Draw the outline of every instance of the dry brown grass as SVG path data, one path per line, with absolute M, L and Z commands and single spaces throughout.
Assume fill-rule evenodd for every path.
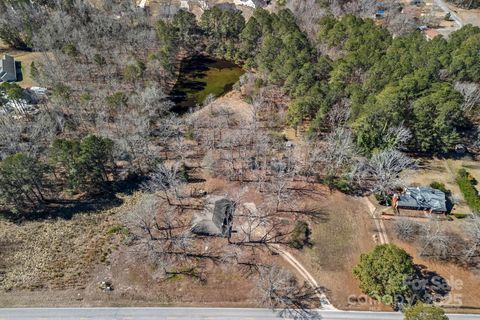
M 309 199 L 305 198 L 305 202 L 312 202 L 320 213 L 321 219 L 314 219 L 309 223 L 312 227 L 312 233 L 313 248 L 301 250 L 293 253 L 311 272 L 319 284 L 327 289 L 327 294 L 332 304 L 341 309 L 362 309 L 371 310 L 386 309 L 384 305 L 354 305 L 348 304 L 348 296 L 353 295 L 361 295 L 357 281 L 353 276 L 352 269 L 358 263 L 361 253 L 370 251 L 375 245 L 372 237 L 374 233 L 374 225 L 364 201 L 360 198 L 347 196 L 338 192 L 329 193 L 326 189 L 318 195 Z
M 121 207 L 90 214 L 79 214 L 68 220 L 62 219 L 39 221 L 30 221 L 19 224 L 0 220 L 0 243 L 4 244 L 0 248 L 0 255 L 4 272 L 0 279 L 0 289 L 6 290 L 17 289 L 52 289 L 83 288 L 86 284 L 95 265 L 107 262 L 108 255 L 118 244 L 121 236 L 110 232 L 111 227 L 118 223 L 118 213 L 131 203 L 132 198 L 124 198 L 128 201 Z
M 26 88 L 38 85 L 32 78 L 30 74 L 31 64 L 32 62 L 36 62 L 40 60 L 43 54 L 39 52 L 32 52 L 17 50 L 9 48 L 4 45 L 0 44 L 0 55 L 7 54 L 12 56 L 21 63 L 22 71 L 22 77 L 23 77 L 22 81 L 18 81 L 17 84 L 24 88 Z

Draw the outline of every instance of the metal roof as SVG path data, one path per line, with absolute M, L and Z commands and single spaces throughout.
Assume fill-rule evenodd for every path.
M 16 74 L 16 70 L 15 61 L 13 57 L 8 55 L 4 55 L 4 56 L 0 61 L 0 82 L 3 81 L 16 81 L 17 79 Z
M 446 197 L 445 193 L 437 189 L 429 187 L 407 187 L 404 193 L 400 194 L 398 198 L 398 207 L 408 208 L 420 210 L 426 209 L 438 212 L 447 212 L 446 203 Z

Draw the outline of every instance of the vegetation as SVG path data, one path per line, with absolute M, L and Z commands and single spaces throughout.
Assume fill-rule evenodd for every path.
M 441 191 L 448 195 L 449 194 L 452 192 L 446 188 L 445 184 L 440 182 L 435 181 L 430 184 L 430 187 Z
M 443 310 L 439 307 L 433 305 L 429 305 L 418 303 L 413 306 L 407 308 L 404 313 L 404 320 L 448 320 L 448 318 Z
M 448 1 L 458 6 L 463 8 L 470 9 L 479 8 L 480 6 L 480 1 L 476 0 L 450 0 Z
M 480 196 L 475 186 L 477 182 L 465 169 L 460 169 L 457 174 L 456 180 L 464 197 L 465 200 L 470 208 L 475 212 L 480 212 Z
M 17 153 L 6 158 L 0 162 L 0 204 L 10 209 L 14 212 L 22 211 L 32 207 L 37 207 L 45 202 L 44 192 L 46 185 L 46 179 L 45 177 L 48 167 L 40 162 L 36 159 L 25 155 L 21 153 Z
M 305 120 L 312 119 L 311 128 L 314 132 L 328 130 L 326 119 L 329 110 L 346 103 L 351 112 L 350 124 L 354 131 L 358 147 L 367 153 L 377 149 L 396 147 L 399 141 L 385 138 L 392 127 L 405 126 L 411 131 L 412 137 L 406 141 L 409 148 L 416 151 L 443 152 L 450 150 L 459 140 L 463 128 L 467 125 L 461 108 L 462 96 L 453 89 L 453 80 L 476 81 L 475 69 L 472 64 L 477 57 L 474 47 L 479 44 L 480 28 L 469 26 L 453 34 L 450 41 L 439 38 L 427 42 L 421 33 L 415 32 L 393 39 L 388 31 L 376 25 L 372 20 L 346 16 L 338 20 L 328 15 L 320 20 L 319 43 L 328 47 L 342 58 L 333 60 L 327 55 L 317 56 L 305 34 L 299 30 L 290 12 L 285 10 L 273 15 L 259 9 L 248 22 L 242 33 L 238 56 L 248 66 L 256 67 L 266 75 L 268 82 L 282 86 L 292 98 L 289 108 L 288 122 L 296 127 Z M 446 77 L 440 74 L 446 69 L 450 70 Z
M 355 268 L 353 272 L 360 282 L 360 287 L 364 293 L 378 300 L 392 305 L 396 303 L 395 297 L 399 295 L 405 297 L 411 293 L 411 288 L 406 284 L 406 280 L 414 275 L 415 271 L 412 257 L 404 250 L 392 244 L 379 245 L 371 252 L 367 254 L 362 254 L 360 258 L 360 262 Z
M 62 175 L 70 188 L 74 190 L 91 191 L 101 189 L 110 178 L 113 171 L 113 141 L 107 138 L 98 137 L 93 135 L 89 135 L 80 141 L 74 141 L 62 139 L 55 140 L 51 149 L 51 159 L 54 165 L 60 169 Z
M 302 249 L 305 245 L 309 245 L 310 244 L 309 239 L 311 231 L 310 230 L 308 225 L 309 224 L 304 221 L 297 221 L 293 230 L 289 244 L 292 247 L 296 249 Z
M 266 248 L 288 244 L 297 249 L 310 245 L 309 224 L 325 217 L 304 199 L 322 188 L 318 183 L 356 194 L 374 193 L 383 199 L 399 186 L 399 174 L 416 163 L 401 151 L 446 152 L 468 136 L 463 133 L 473 128 L 471 115 L 478 101 L 470 93 L 480 78 L 478 66 L 479 27 L 466 26 L 449 37 L 426 41 L 420 32 L 393 34 L 373 21 L 347 14 L 338 19 L 326 13 L 319 21 L 317 32 L 300 28 L 292 11 L 284 8 L 273 13 L 258 8 L 247 23 L 239 10 L 207 9 L 199 19 L 183 9 L 153 21 L 128 1 L 107 1 L 104 6 L 93 6 L 85 1 L 26 1 L 0 0 L 0 37 L 14 47 L 46 53 L 29 68 L 38 84 L 50 89 L 38 106 L 26 108 L 27 91 L 14 84 L 0 84 L 0 206 L 22 218 L 35 211 L 40 218 L 54 211 L 67 215 L 102 204 L 100 195 L 116 206 L 114 191 L 124 187 L 137 189 L 138 201 L 125 211 L 124 221 L 113 220 L 94 230 L 103 238 L 123 238 L 133 255 L 147 261 L 152 280 L 177 279 L 181 275 L 205 282 L 205 267 L 228 265 L 256 277 L 261 303 L 274 308 L 289 308 L 295 312 L 313 306 L 319 289 L 297 283 L 292 275 L 272 265 Z M 178 115 L 171 100 L 173 84 L 178 80 L 179 58 L 198 53 L 235 62 L 246 70 L 237 87 L 249 105 L 238 112 L 235 105 L 211 104 L 203 111 Z M 394 306 L 396 295 L 410 295 L 406 280 L 415 273 L 412 257 L 395 245 L 383 245 L 364 255 L 354 272 L 366 294 Z M 229 219 L 223 219 L 222 232 L 228 239 L 197 237 L 191 232 L 198 213 L 212 208 L 207 194 L 216 192 L 233 199 L 229 207 L 235 207 L 236 233 L 229 234 Z M 420 243 L 421 255 L 441 259 L 453 259 L 451 239 L 429 226 L 412 225 L 402 222 L 394 227 L 400 239 Z M 474 264 L 479 250 L 478 221 L 473 221 L 461 249 L 465 264 Z M 286 142 L 285 125 L 308 131 L 305 138 Z M 112 249 L 101 239 L 105 246 L 99 253 L 101 262 L 106 262 Z M 218 93 L 223 85 L 213 81 L 207 92 Z M 208 232 L 216 232 L 218 221 L 211 225 L 204 220 Z M 228 80 L 236 81 L 240 70 L 232 71 Z M 213 101 L 200 94 L 196 101 Z M 93 218 L 85 223 L 98 223 Z

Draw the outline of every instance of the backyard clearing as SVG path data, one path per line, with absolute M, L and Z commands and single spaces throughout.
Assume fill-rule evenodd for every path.
M 406 186 L 427 186 L 436 181 L 437 182 L 444 183 L 446 188 L 452 192 L 453 199 L 458 203 L 454 205 L 452 212 L 454 214 L 460 214 L 471 213 L 470 209 L 465 202 L 462 194 L 455 180 L 458 170 L 462 168 L 466 169 L 477 181 L 480 181 L 480 163 L 467 156 L 461 159 L 456 159 L 424 158 L 419 159 L 418 168 L 415 170 L 408 170 L 401 175 Z
M 16 82 L 20 87 L 27 88 L 38 85 L 31 77 L 30 72 L 31 67 L 31 63 L 37 61 L 41 58 L 43 54 L 39 52 L 22 51 L 10 48 L 0 41 L 0 56 L 6 54 L 10 55 L 14 57 L 16 61 L 21 63 L 22 77 L 21 81 Z

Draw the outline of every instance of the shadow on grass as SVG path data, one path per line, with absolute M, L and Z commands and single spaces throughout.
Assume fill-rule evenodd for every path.
M 15 60 L 15 64 L 17 80 L 19 82 L 23 81 L 24 76 L 23 78 L 22 66 L 22 62 L 18 61 Z
M 103 191 L 87 195 L 79 199 L 50 199 L 46 201 L 37 208 L 28 212 L 16 213 L 8 211 L 0 212 L 0 216 L 11 222 L 19 223 L 25 221 L 57 219 L 70 219 L 79 214 L 89 214 L 114 208 L 122 205 L 124 201 L 116 195 L 119 194 L 125 194 L 130 195 L 139 189 L 142 182 L 147 178 L 143 176 L 134 176 L 124 180 L 110 183 L 104 186 Z
M 416 299 L 421 301 L 425 303 L 432 303 L 441 301 L 445 297 L 451 292 L 451 288 L 447 280 L 434 271 L 427 270 L 426 266 L 422 265 L 415 265 L 416 273 L 413 279 L 411 279 L 409 284 L 413 291 Z

